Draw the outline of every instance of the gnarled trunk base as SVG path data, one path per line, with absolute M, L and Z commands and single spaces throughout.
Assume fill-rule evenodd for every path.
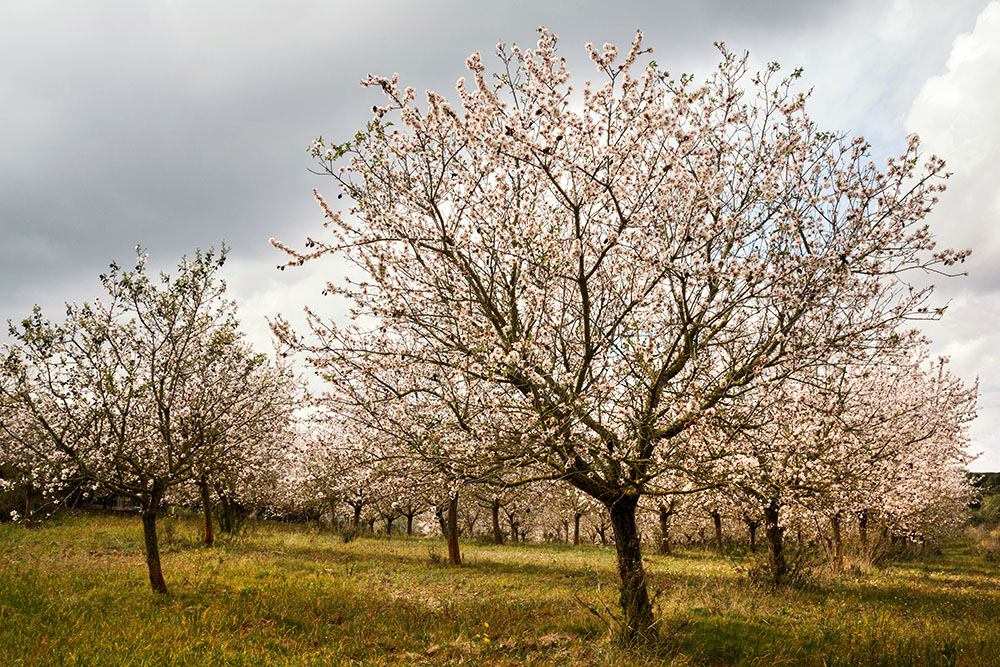
M 624 617 L 621 639 L 627 643 L 649 641 L 657 636 L 642 560 L 640 538 L 635 518 L 638 496 L 623 496 L 606 505 L 610 513 L 617 553 L 618 569 L 621 581 L 620 592 L 620 601 Z

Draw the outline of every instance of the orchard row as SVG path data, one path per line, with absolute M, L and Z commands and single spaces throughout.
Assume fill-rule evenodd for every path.
M 459 564 L 459 505 L 477 497 L 491 512 L 496 540 L 503 509 L 509 537 L 526 533 L 528 521 L 564 503 L 566 516 L 591 516 L 617 550 L 626 640 L 656 634 L 642 557 L 641 523 L 649 516 L 665 542 L 673 523 L 700 506 L 721 527 L 724 516 L 764 530 L 774 582 L 786 577 L 783 537 L 790 526 L 823 525 L 839 564 L 844 530 L 933 540 L 955 524 L 971 493 L 964 481 L 966 434 L 977 392 L 949 373 L 946 360 L 932 360 L 912 321 L 940 317 L 927 276 L 952 273 L 969 252 L 937 249 L 925 219 L 948 177 L 942 159 L 922 155 L 914 134 L 901 154 L 878 167 L 866 140 L 817 129 L 804 110 L 809 95 L 796 89 L 800 71 L 783 78 L 776 63 L 754 74 L 746 59 L 720 47 L 721 63 L 704 84 L 660 70 L 639 33 L 623 59 L 615 46 L 587 47 L 599 81 L 572 82 L 554 35 L 542 29 L 533 49 L 497 45 L 498 67 L 491 75 L 476 52 L 456 86 L 458 107 L 431 91 L 421 100 L 394 77 L 369 76 L 361 83 L 383 96 L 367 126 L 344 144 L 316 140 L 308 150 L 350 203 L 344 210 L 315 194 L 325 218 L 323 239 L 308 238 L 302 251 L 272 240 L 290 259 L 283 269 L 332 255 L 340 275 L 323 292 L 348 316 L 331 319 L 307 307 L 308 333 L 297 332 L 279 315 L 271 325 L 285 355 L 306 360 L 323 385 L 306 401 L 284 363 L 255 355 L 243 342 L 214 273 L 226 254 L 200 253 L 156 285 L 142 270 L 106 274 L 107 302 L 69 307 L 66 323 L 52 324 L 38 313 L 13 329 L 3 374 L 3 438 L 8 460 L 47 489 L 74 479 L 136 499 L 143 508 L 152 587 L 166 590 L 156 554 L 155 521 L 158 505 L 173 491 L 197 488 L 203 501 L 315 513 L 336 504 L 352 505 L 354 523 L 366 512 L 410 517 L 436 507 L 452 563 Z

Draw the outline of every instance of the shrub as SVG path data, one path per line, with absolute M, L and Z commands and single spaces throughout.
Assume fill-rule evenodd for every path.
M 814 586 L 817 582 L 818 570 L 825 560 L 819 543 L 812 541 L 799 544 L 788 540 L 783 549 L 787 570 L 780 585 L 796 588 L 804 588 Z M 770 589 L 774 588 L 774 580 L 766 547 L 751 554 L 749 560 L 744 564 L 734 564 L 735 569 L 746 577 L 750 584 L 755 587 Z
M 435 565 L 439 565 L 444 562 L 444 558 L 440 551 L 435 547 L 428 547 L 428 557 L 431 563 Z
M 995 529 L 987 535 L 979 540 L 978 546 L 978 550 L 985 560 L 992 562 L 1000 561 L 1000 529 Z

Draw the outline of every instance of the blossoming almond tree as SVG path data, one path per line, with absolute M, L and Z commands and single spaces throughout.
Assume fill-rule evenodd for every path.
M 354 529 L 360 528 L 362 513 L 383 495 L 380 485 L 378 461 L 381 457 L 381 445 L 349 421 L 322 414 L 314 409 L 308 418 L 300 421 L 288 456 L 281 466 L 282 470 L 276 507 L 288 511 L 319 515 L 325 510 L 330 511 L 335 520 L 337 505 L 346 502 L 353 514 L 351 524 Z
M 960 525 L 973 492 L 966 476 L 967 465 L 975 458 L 968 451 L 968 428 L 976 414 L 978 383 L 966 384 L 949 371 L 946 357 L 933 362 L 918 357 L 912 360 L 911 377 L 891 394 L 883 393 L 881 400 L 900 416 L 896 419 L 885 418 L 879 425 L 882 433 L 871 433 L 882 446 L 881 457 L 861 476 L 856 476 L 848 488 L 838 484 L 826 495 L 827 509 L 832 525 L 851 515 L 857 516 L 859 532 L 867 533 L 869 521 L 874 518 L 895 534 L 922 540 L 935 539 L 953 532 Z
M 167 591 L 160 564 L 155 524 L 162 499 L 172 487 L 191 482 L 235 457 L 250 439 L 262 438 L 286 418 L 287 375 L 250 351 L 238 330 L 232 303 L 224 298 L 225 284 L 216 276 L 226 257 L 225 247 L 220 253 L 198 251 L 192 260 L 182 260 L 174 277 L 162 273 L 158 284 L 146 275 L 142 259 L 133 273 L 115 265 L 101 278 L 108 296 L 91 304 L 68 305 L 66 321 L 56 324 L 43 318 L 40 311 L 9 330 L 16 343 L 5 347 L 2 387 L 4 410 L 0 431 L 40 473 L 55 479 L 75 478 L 103 491 L 133 498 L 141 507 L 151 589 L 161 594 Z M 10 405 L 16 418 L 8 418 Z
M 812 514 L 831 524 L 834 570 L 842 568 L 842 522 L 845 516 L 865 510 L 883 510 L 896 497 L 920 505 L 943 490 L 929 470 L 961 468 L 970 460 L 964 450 L 967 424 L 973 419 L 977 387 L 968 387 L 946 371 L 944 361 L 929 366 L 925 352 L 886 348 L 876 358 L 839 365 L 833 363 L 798 373 L 778 384 L 749 392 L 716 419 L 722 431 L 730 430 L 730 455 L 719 460 L 715 466 L 722 496 L 732 495 L 736 505 L 763 515 L 773 583 L 781 583 L 787 571 L 783 550 L 784 512 L 791 510 Z M 936 491 L 918 495 L 918 488 Z
M 233 532 L 235 505 L 256 505 L 279 476 L 273 465 L 284 460 L 281 449 L 288 445 L 293 421 L 293 408 L 301 402 L 301 391 L 295 378 L 288 367 L 254 351 L 246 342 L 236 340 L 239 332 L 230 329 L 216 352 L 226 356 L 198 370 L 202 377 L 191 377 L 188 382 L 191 392 L 185 401 L 191 408 L 182 426 L 183 436 L 197 440 L 200 448 L 212 454 L 201 459 L 195 482 L 198 489 L 204 515 L 204 543 L 210 547 L 214 540 L 212 516 L 212 491 L 216 494 L 222 506 L 223 529 Z
M 449 562 L 453 565 L 461 565 L 458 537 L 459 496 L 463 486 L 498 480 L 502 469 L 491 454 L 488 444 L 496 435 L 508 432 L 510 427 L 497 427 L 496 421 L 505 414 L 482 399 L 490 395 L 488 389 L 462 369 L 419 361 L 420 350 L 407 352 L 402 344 L 377 332 L 364 337 L 364 345 L 332 351 L 319 362 L 331 389 L 323 398 L 330 410 L 378 443 L 377 477 L 391 487 L 399 487 L 399 480 L 408 480 L 409 492 L 429 498 L 435 498 L 447 505 L 447 520 L 442 530 L 448 542 Z M 405 357 L 410 361 L 402 367 L 369 361 L 372 356 Z M 313 347 L 309 351 L 315 355 L 324 352 Z
M 353 302 L 356 325 L 341 328 L 308 311 L 329 350 L 363 348 L 365 326 L 382 328 L 401 343 L 402 354 L 372 354 L 371 363 L 401 368 L 415 361 L 462 369 L 489 384 L 493 400 L 524 419 L 510 452 L 545 466 L 607 507 L 614 528 L 627 638 L 655 634 L 635 519 L 638 500 L 675 461 L 679 437 L 703 415 L 753 384 L 764 368 L 801 365 L 870 334 L 879 339 L 902 318 L 927 306 L 928 291 L 901 282 L 906 271 L 951 265 L 965 254 L 937 251 L 923 221 L 943 184 L 943 162 L 921 158 L 916 136 L 883 171 L 870 161 L 866 141 L 818 130 L 805 113 L 806 95 L 792 89 L 799 72 L 781 80 L 776 64 L 753 76 L 743 59 L 723 49 L 718 71 L 701 86 L 686 76 L 674 81 L 646 57 L 640 33 L 622 61 L 614 45 L 588 49 L 601 80 L 574 88 L 554 35 L 542 29 L 535 49 L 499 46 L 499 70 L 490 78 L 478 52 L 467 60 L 473 83 L 457 82 L 458 108 L 431 91 L 419 107 L 413 88 L 401 88 L 397 77 L 368 76 L 362 83 L 385 94 L 366 130 L 344 145 L 315 141 L 311 151 L 352 201 L 347 217 L 318 196 L 332 240 L 308 239 L 305 253 L 274 241 L 297 264 L 334 252 L 354 263 L 365 277 L 328 283 L 328 290 Z M 275 330 L 292 339 L 287 323 L 277 321 Z

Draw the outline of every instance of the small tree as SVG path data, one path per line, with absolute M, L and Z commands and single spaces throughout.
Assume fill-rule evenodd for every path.
M 239 457 L 250 439 L 264 438 L 287 413 L 285 375 L 270 367 L 265 357 L 253 354 L 237 329 L 234 304 L 224 298 L 225 284 L 216 276 L 226 257 L 226 248 L 217 253 L 212 250 L 182 260 L 174 277 L 162 273 L 158 282 L 147 277 L 143 255 L 134 271 L 123 271 L 116 263 L 101 277 L 107 300 L 68 306 L 64 323 L 46 321 L 37 306 L 32 316 L 9 330 L 16 343 L 5 347 L 2 388 L 5 407 L 0 429 L 40 473 L 53 480 L 77 479 L 106 492 L 133 498 L 141 507 L 146 557 L 152 589 L 160 594 L 167 591 L 160 564 L 156 526 L 161 503 L 170 488 L 191 482 Z
M 235 504 L 248 505 L 275 483 L 278 474 L 274 465 L 284 460 L 280 450 L 288 444 L 293 407 L 298 404 L 301 393 L 295 377 L 287 367 L 253 351 L 246 343 L 228 343 L 227 364 L 218 364 L 210 376 L 192 379 L 198 391 L 190 397 L 191 412 L 183 428 L 187 437 L 197 439 L 201 448 L 212 451 L 212 455 L 203 458 L 195 479 L 204 512 L 205 544 L 210 546 L 213 542 L 212 501 L 213 490 L 222 505 L 223 527 L 228 533 L 233 531 Z
M 872 358 L 802 370 L 775 386 L 746 394 L 731 410 L 718 413 L 716 421 L 724 433 L 730 421 L 739 425 L 728 437 L 730 455 L 717 461 L 717 476 L 729 484 L 721 490 L 733 496 L 734 507 L 754 531 L 753 518 L 762 513 L 773 583 L 781 584 L 787 571 L 783 540 L 785 510 L 795 510 L 829 526 L 834 569 L 840 571 L 843 561 L 843 520 L 869 508 L 887 509 L 898 498 L 907 508 L 922 505 L 920 488 L 931 488 L 936 474 L 903 475 L 902 470 L 942 470 L 963 466 L 969 459 L 964 451 L 966 426 L 974 414 L 976 391 L 944 371 L 944 364 L 928 368 L 924 354 L 891 348 Z

